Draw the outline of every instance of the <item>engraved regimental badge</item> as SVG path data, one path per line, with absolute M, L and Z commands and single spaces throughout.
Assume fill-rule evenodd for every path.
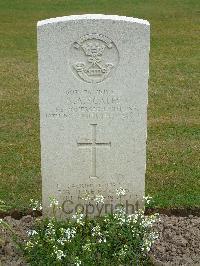
M 101 82 L 111 75 L 114 70 L 117 66 L 119 59 L 118 52 L 116 47 L 114 43 L 107 37 L 101 34 L 94 33 L 88 34 L 83 36 L 77 41 L 73 43 L 71 50 L 71 64 L 72 70 L 76 76 L 86 82 L 91 83 L 97 83 Z

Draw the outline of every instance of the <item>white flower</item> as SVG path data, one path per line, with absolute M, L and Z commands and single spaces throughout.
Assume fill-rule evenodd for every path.
M 147 197 L 144 196 L 143 198 L 146 204 L 149 205 L 152 200 L 152 197 L 150 196 L 145 196 Z
M 118 206 L 115 210 L 116 213 L 121 215 L 125 215 L 126 214 L 125 209 L 122 205 L 120 206 Z
M 0 219 L 0 224 L 3 223 L 3 219 Z
M 158 219 L 158 215 L 152 214 L 154 215 L 146 216 L 141 217 L 143 216 L 139 216 L 142 218 L 141 223 L 142 226 L 148 228 L 146 227 L 151 227 L 157 220 Z
M 116 189 L 116 195 L 118 196 L 122 196 L 126 195 L 126 190 L 124 188 L 120 187 L 121 188 Z
M 91 231 L 92 231 L 92 235 L 93 237 L 97 237 L 97 242 L 100 243 L 106 243 L 106 239 L 101 232 L 101 229 L 99 225 L 95 225 L 97 226 L 93 227 Z
M 94 201 L 97 203 L 104 203 L 104 199 L 103 195 L 96 195 Z
M 29 249 L 34 247 L 34 244 L 30 241 L 29 240 L 26 244 L 26 248 L 24 249 Z
M 75 219 L 77 224 L 83 225 L 84 224 L 83 217 L 84 219 L 84 214 L 78 213 L 75 214 L 71 217 L 74 219 Z
M 141 249 L 142 249 L 143 252 L 144 250 L 148 253 L 149 252 L 151 247 L 153 243 L 153 242 L 148 239 L 144 239 L 143 241 L 144 241 Z
M 155 240 L 157 240 L 159 236 L 160 235 L 156 232 L 151 232 L 149 236 L 149 237 L 152 241 L 154 244 Z
M 76 266 L 80 266 L 81 265 L 81 261 L 77 256 L 75 259 L 75 264 Z
M 65 238 L 61 238 L 56 241 L 63 246 L 65 244 L 66 240 Z
M 62 234 L 63 237 L 62 237 L 60 241 L 62 242 L 64 241 L 68 241 L 70 242 L 72 238 L 74 238 L 76 234 L 76 229 L 74 228 L 70 229 L 72 228 L 66 228 L 68 229 L 61 228 L 60 230 Z
M 116 221 L 121 225 L 127 222 L 127 216 L 125 210 L 125 209 L 122 205 L 121 207 L 117 207 L 115 210 L 115 212 L 113 216 Z
M 92 236 L 101 236 L 102 235 L 100 231 L 101 229 L 99 225 L 98 225 L 92 228 Z
M 29 230 L 28 232 L 28 236 L 33 236 L 38 234 L 39 233 L 35 230 Z
M 102 239 L 101 237 L 98 241 L 99 243 L 103 243 L 101 242 L 106 243 L 106 238 Z
M 58 206 L 59 203 L 57 199 L 55 198 L 50 198 L 50 207 L 57 206 Z
M 52 221 L 50 221 L 47 226 L 47 228 L 51 229 L 54 228 L 54 223 L 53 225 Z
M 40 210 L 42 210 L 42 204 L 37 200 L 34 201 L 33 199 L 30 199 L 30 207 L 31 207 L 33 211 Z
M 127 215 L 127 221 L 129 225 L 132 221 L 134 224 L 137 220 L 137 216 L 134 214 L 131 214 Z
M 66 256 L 62 250 L 60 250 L 55 246 L 53 246 L 54 250 L 54 252 L 56 255 L 58 260 L 61 260 L 63 256 L 64 258 Z
M 50 221 L 47 226 L 46 233 L 47 236 L 54 236 L 55 234 L 54 224 Z
M 110 221 L 110 217 L 105 215 L 104 218 L 104 222 L 109 223 Z
M 128 246 L 126 245 L 124 245 L 122 249 L 119 251 L 119 255 L 120 257 L 124 257 L 126 254 L 128 250 Z

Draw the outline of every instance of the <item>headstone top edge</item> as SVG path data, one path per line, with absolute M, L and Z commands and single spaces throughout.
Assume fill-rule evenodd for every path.
M 85 14 L 83 15 L 75 15 L 65 16 L 53 18 L 42 20 L 37 22 L 37 27 L 45 26 L 45 25 L 63 22 L 69 21 L 80 20 L 108 20 L 119 21 L 123 21 L 133 23 L 142 24 L 148 26 L 151 24 L 146 20 L 141 19 L 137 18 L 123 16 L 113 15 L 95 14 Z

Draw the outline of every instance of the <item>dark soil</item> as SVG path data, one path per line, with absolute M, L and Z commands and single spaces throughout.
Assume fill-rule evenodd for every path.
M 180 217 L 174 216 L 160 215 L 160 221 L 154 226 L 159 232 L 160 237 L 154 245 L 149 255 L 154 265 L 161 266 L 172 266 L 185 265 L 189 266 L 200 265 L 200 217 L 191 215 L 187 217 Z M 11 266 L 28 265 L 23 259 L 21 253 L 16 248 L 12 240 L 11 236 L 9 232 L 0 228 L 0 239 L 4 240 L 0 243 L 0 256 L 1 260 L 0 266 Z M 35 217 L 34 219 L 31 215 L 27 215 L 18 220 L 15 219 L 10 216 L 5 217 L 4 220 L 10 224 L 14 230 L 20 237 L 24 241 L 27 237 L 27 231 L 32 227 Z
M 182 217 L 172 216 L 160 215 L 160 220 L 155 227 L 159 233 L 159 238 L 152 248 L 151 253 L 152 260 L 154 261 L 157 266 L 161 265 L 165 266 L 188 265 L 186 266 L 200 265 L 200 217 L 190 215 L 187 217 Z
M 145 211 L 146 214 L 150 214 L 155 213 L 163 214 L 169 216 L 179 216 L 186 217 L 190 215 L 196 216 L 200 217 L 200 208 L 198 207 L 192 207 L 194 208 L 189 207 L 187 208 L 147 208 Z M 14 210 L 16 209 L 5 212 L 6 211 L 2 212 L 0 210 L 0 218 L 3 218 L 7 216 L 10 216 L 15 219 L 20 219 L 24 216 L 30 215 L 35 217 L 42 216 L 42 212 L 37 210 L 38 211 L 28 210 L 20 210 L 22 211 L 16 210 Z

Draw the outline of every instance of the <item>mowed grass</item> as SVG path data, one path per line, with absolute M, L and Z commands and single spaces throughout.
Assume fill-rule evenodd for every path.
M 147 162 L 146 185 L 146 192 L 155 198 L 155 206 L 168 208 L 177 207 L 191 207 L 200 206 L 200 163 L 199 159 L 200 143 L 200 115 L 199 110 L 200 92 L 198 84 L 199 61 L 198 30 L 200 2 L 196 0 L 90 0 L 5 0 L 0 0 L 0 59 L 1 115 L 1 161 L 0 198 L 6 201 L 10 208 L 27 209 L 30 198 L 41 199 L 40 147 L 39 136 L 38 79 L 37 81 L 36 21 L 52 17 L 75 14 L 94 13 L 114 14 L 123 15 L 147 19 L 151 24 L 151 41 L 149 89 Z

